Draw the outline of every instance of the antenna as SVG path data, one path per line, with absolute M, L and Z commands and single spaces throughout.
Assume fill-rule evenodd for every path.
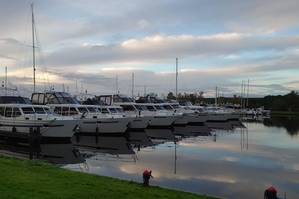
M 178 92 L 178 58 L 176 58 L 176 86 L 175 90 L 176 98 L 177 100 Z
M 217 106 L 218 102 L 217 104 L 218 92 L 218 87 L 216 86 L 215 100 L 215 106 Z
M 76 80 L 75 86 L 76 92 L 75 90 L 77 96 L 78 94 L 78 81 Z
M 241 88 L 240 99 L 240 107 L 242 110 L 243 106 L 243 98 L 242 100 L 243 94 L 243 82 L 245 81 L 242 80 Z
M 32 45 L 33 55 L 32 53 L 33 57 L 32 56 L 33 60 L 33 92 L 35 92 L 36 88 L 36 83 L 35 74 L 36 70 L 35 55 L 35 28 L 34 15 L 34 11 L 33 7 L 34 5 L 32 2 L 31 6 L 32 16 Z

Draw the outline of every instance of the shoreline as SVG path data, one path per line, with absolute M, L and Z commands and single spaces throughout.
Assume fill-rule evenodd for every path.
M 299 117 L 299 112 L 295 112 L 281 111 L 271 111 L 271 116 L 274 116 L 279 117 L 277 116 L 284 117 Z
M 140 183 L 108 177 L 73 171 L 66 169 L 38 160 L 28 160 L 2 155 L 0 155 L 0 168 L 2 173 L 0 180 L 0 195 L 4 198 L 65 198 L 69 199 L 74 198 L 136 198 L 164 198 L 217 199 L 216 197 L 203 195 L 154 186 L 144 187 Z

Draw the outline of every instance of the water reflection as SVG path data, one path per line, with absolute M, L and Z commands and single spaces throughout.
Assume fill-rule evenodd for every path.
M 289 134 L 289 135 L 293 136 L 298 134 L 299 130 L 299 125 L 298 118 L 294 118 L 290 117 L 291 118 L 283 117 L 276 117 L 272 118 L 266 119 L 263 121 L 263 123 L 265 126 L 274 127 L 285 128 Z
M 18 157 L 27 158 L 33 158 L 42 159 L 55 164 L 76 164 L 80 163 L 85 162 L 85 160 L 81 155 L 79 151 L 74 147 L 72 143 L 61 143 L 63 144 L 47 143 L 48 144 L 43 143 L 37 146 L 33 147 L 25 143 L 13 142 L 9 142 L 2 140 L 1 139 L 0 147 L 1 153 Z
M 282 128 L 286 129 L 287 133 L 292 136 L 297 135 L 299 132 L 299 118 L 295 117 L 277 117 L 267 118 L 259 117 L 251 118 L 253 117 L 249 117 L 244 120 L 248 123 L 263 123 L 264 126 L 271 127 L 275 127 Z
M 270 185 L 276 186 L 280 192 L 287 192 L 288 198 L 295 198 L 299 193 L 299 139 L 288 135 L 291 128 L 294 136 L 298 131 L 298 121 L 283 121 L 275 118 L 271 120 L 266 119 L 262 122 L 247 122 L 243 125 L 239 123 L 221 124 L 229 129 L 208 130 L 198 126 L 178 127 L 171 129 L 149 129 L 142 131 L 128 132 L 122 136 L 95 136 L 77 135 L 72 138 L 72 143 L 58 144 L 42 144 L 38 150 L 41 158 L 53 163 L 62 164 L 69 169 L 141 182 L 141 174 L 145 167 L 153 170 L 154 178 L 151 182 L 155 185 L 169 187 L 183 190 L 214 195 L 229 198 L 262 198 L 264 189 Z M 11 144 L 4 143 L 0 146 L 1 150 L 15 151 L 28 155 L 28 146 L 20 144 L 18 149 L 13 149 Z M 232 126 L 238 126 L 243 128 L 230 130 Z M 275 126 L 284 128 L 271 128 Z

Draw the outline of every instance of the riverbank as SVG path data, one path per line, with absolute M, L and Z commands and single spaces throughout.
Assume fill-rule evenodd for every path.
M 110 198 L 114 199 L 125 198 L 135 199 L 140 198 L 146 199 L 149 198 L 173 198 L 196 199 L 213 199 L 213 197 L 201 196 L 196 194 L 178 191 L 157 187 L 144 187 L 138 183 L 94 175 L 71 171 L 39 161 L 22 160 L 9 157 L 0 156 L 0 169 L 1 173 L 0 184 L 0 192 L 1 198 L 24 198 L 37 199 L 41 198 L 46 199 L 53 199 L 58 198 L 62 199 L 85 198 Z
M 295 112 L 281 111 L 271 111 L 271 116 L 284 117 L 299 117 L 299 112 Z

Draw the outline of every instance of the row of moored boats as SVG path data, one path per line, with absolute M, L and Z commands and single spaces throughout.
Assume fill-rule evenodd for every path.
M 169 103 L 165 102 L 153 103 L 137 103 L 131 98 L 121 95 L 105 95 L 96 97 L 92 100 L 87 100 L 81 104 L 76 98 L 65 92 L 45 92 L 43 93 L 33 93 L 31 99 L 25 98 L 18 96 L 4 96 L 0 97 L 0 133 L 7 133 L 27 134 L 36 132 L 45 137 L 68 138 L 72 137 L 74 133 L 90 134 L 120 134 L 125 133 L 128 129 L 133 130 L 141 130 L 147 128 L 169 128 L 173 126 L 178 126 L 193 125 L 204 126 L 208 123 L 213 124 L 217 124 L 229 121 L 238 121 L 240 118 L 240 114 L 233 110 L 214 108 L 206 108 L 191 105 L 187 106 L 181 106 L 177 103 Z

